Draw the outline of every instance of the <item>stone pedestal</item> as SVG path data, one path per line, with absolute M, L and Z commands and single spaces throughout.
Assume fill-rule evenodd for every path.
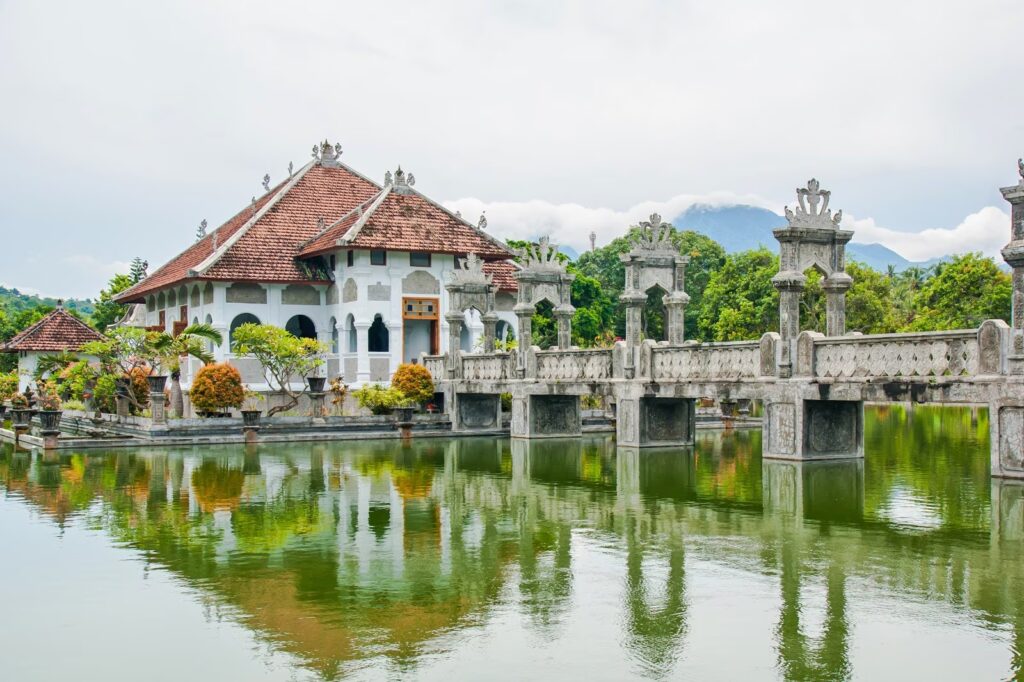
M 311 392 L 308 394 L 311 406 L 310 413 L 314 423 L 325 423 L 324 414 L 325 392 Z
M 836 400 L 808 399 L 791 393 L 766 399 L 762 444 L 764 458 L 803 460 L 857 458 L 863 458 L 863 402 L 858 400 Z
M 151 417 L 153 424 L 163 425 L 167 423 L 166 410 L 166 398 L 163 392 L 152 392 L 149 394 L 150 402 Z
M 249 446 L 258 442 L 258 434 L 261 427 L 246 426 L 248 427 L 243 427 L 244 442 Z
M 116 415 L 121 418 L 125 418 L 129 416 L 130 411 L 129 407 L 130 403 L 126 396 L 115 396 L 115 403 Z
M 837 272 L 827 278 L 822 285 L 826 295 L 826 335 L 831 337 L 844 335 L 846 330 L 845 300 L 847 291 L 852 287 L 852 278 L 844 272 Z
M 58 443 L 59 433 L 50 432 L 42 433 L 43 441 L 43 447 L 45 451 L 52 451 L 58 449 Z
M 457 432 L 488 431 L 496 430 L 501 428 L 501 405 L 500 394 L 484 394 L 454 393 L 451 413 L 452 418 L 452 429 Z
M 642 397 L 620 397 L 617 401 L 616 426 L 616 442 L 619 447 L 672 447 L 693 445 L 694 441 L 696 400 L 679 398 Z
M 1024 402 L 1012 398 L 995 401 L 989 408 L 991 471 L 992 477 L 1024 479 Z
M 579 395 L 526 395 L 513 396 L 511 437 L 516 438 L 539 438 L 579 436 L 582 432 L 582 414 Z

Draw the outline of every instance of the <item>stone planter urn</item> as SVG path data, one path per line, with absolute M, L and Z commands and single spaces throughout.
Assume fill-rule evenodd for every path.
M 150 393 L 158 393 L 163 394 L 168 377 L 165 375 L 152 375 L 147 377 Z
M 242 410 L 241 413 L 243 420 L 243 426 L 249 428 L 258 428 L 260 425 L 262 412 L 259 410 Z
M 326 377 L 316 377 L 310 376 L 306 378 L 311 393 L 323 393 L 326 382 Z
M 40 410 L 38 413 L 41 424 L 41 431 L 43 435 L 54 435 L 59 433 L 62 414 L 62 410 Z
M 12 408 L 12 422 L 15 428 L 25 430 L 29 428 L 33 410 L 26 408 Z
M 392 409 L 392 413 L 399 424 L 406 424 L 412 422 L 412 416 L 415 408 L 411 407 L 398 407 Z

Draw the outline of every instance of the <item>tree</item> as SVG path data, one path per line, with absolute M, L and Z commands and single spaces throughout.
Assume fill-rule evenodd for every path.
M 274 391 L 288 398 L 285 402 L 269 409 L 267 417 L 292 409 L 298 405 L 299 397 L 307 390 L 304 381 L 302 390 L 297 391 L 292 388 L 292 382 L 311 374 L 323 364 L 327 347 L 313 339 L 301 339 L 278 327 L 271 325 L 247 323 L 239 326 L 233 333 L 233 353 L 254 357 L 262 366 L 268 383 Z
M 1011 310 L 1012 282 L 1010 275 L 1000 269 L 994 260 L 979 253 L 969 253 L 953 257 L 951 261 L 939 265 L 932 276 L 923 282 L 913 296 L 913 304 L 917 314 L 908 329 L 912 331 L 929 331 L 951 329 L 975 328 L 988 319 L 998 319 L 1009 320 Z
M 228 408 L 237 408 L 242 405 L 244 398 L 244 389 L 239 371 L 228 363 L 205 364 L 197 373 L 193 381 L 190 394 L 192 404 L 197 412 L 219 412 Z
M 105 339 L 84 344 L 80 350 L 81 354 L 96 357 L 99 363 L 99 374 L 110 376 L 115 379 L 128 378 L 126 394 L 129 401 L 136 409 L 142 409 L 148 402 L 148 389 L 135 378 L 148 375 L 150 371 L 150 361 L 156 354 L 152 346 L 151 333 L 139 327 L 115 327 L 109 331 Z
M 431 374 L 423 365 L 412 363 L 402 363 L 396 370 L 392 378 L 391 385 L 398 390 L 407 398 L 417 404 L 422 404 L 432 399 L 434 395 L 434 384 Z
M 771 281 L 778 270 L 779 258 L 763 247 L 758 249 L 728 255 L 721 268 L 713 272 L 710 276 L 699 307 L 698 332 L 701 339 L 715 341 L 746 340 L 758 339 L 764 332 L 778 330 L 778 294 Z
M 148 267 L 148 263 L 137 256 L 132 261 L 130 265 L 130 274 L 131 284 L 133 285 L 144 279 L 147 275 L 146 271 Z
M 92 326 L 99 331 L 102 332 L 122 318 L 128 310 L 128 306 L 114 301 L 114 297 L 132 286 L 133 282 L 130 276 L 125 274 L 116 274 L 109 281 L 107 287 L 101 291 L 90 320 Z
M 182 357 L 193 357 L 208 365 L 214 361 L 213 355 L 206 347 L 207 343 L 219 346 L 223 341 L 223 335 L 209 324 L 203 323 L 196 323 L 188 326 L 176 336 L 163 332 L 150 332 L 150 339 L 156 353 L 156 366 L 162 366 L 168 370 L 171 380 L 170 401 L 173 414 L 178 417 L 184 416 L 184 404 L 180 381 L 180 362 Z

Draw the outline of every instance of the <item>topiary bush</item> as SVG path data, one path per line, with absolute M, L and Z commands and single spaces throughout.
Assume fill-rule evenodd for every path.
M 245 398 L 245 391 L 239 371 L 233 366 L 227 363 L 214 363 L 203 366 L 197 373 L 193 380 L 190 392 L 191 403 L 197 413 L 207 413 L 220 412 L 230 408 L 240 408 Z
M 393 387 L 387 388 L 379 384 L 365 386 L 353 392 L 357 399 L 359 406 L 370 410 L 373 415 L 388 415 L 394 408 L 411 406 L 411 402 L 401 391 Z
M 401 392 L 411 403 L 422 404 L 432 399 L 434 395 L 434 384 L 430 373 L 422 364 L 404 363 L 397 368 L 392 378 L 391 386 Z

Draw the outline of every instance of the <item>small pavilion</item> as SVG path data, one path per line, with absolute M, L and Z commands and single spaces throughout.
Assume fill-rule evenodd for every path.
M 33 383 L 33 376 L 38 365 L 39 358 L 64 352 L 79 352 L 84 344 L 104 339 L 103 335 L 90 327 L 64 309 L 60 301 L 56 309 L 0 346 L 0 353 L 18 353 L 19 390 L 23 391 Z

